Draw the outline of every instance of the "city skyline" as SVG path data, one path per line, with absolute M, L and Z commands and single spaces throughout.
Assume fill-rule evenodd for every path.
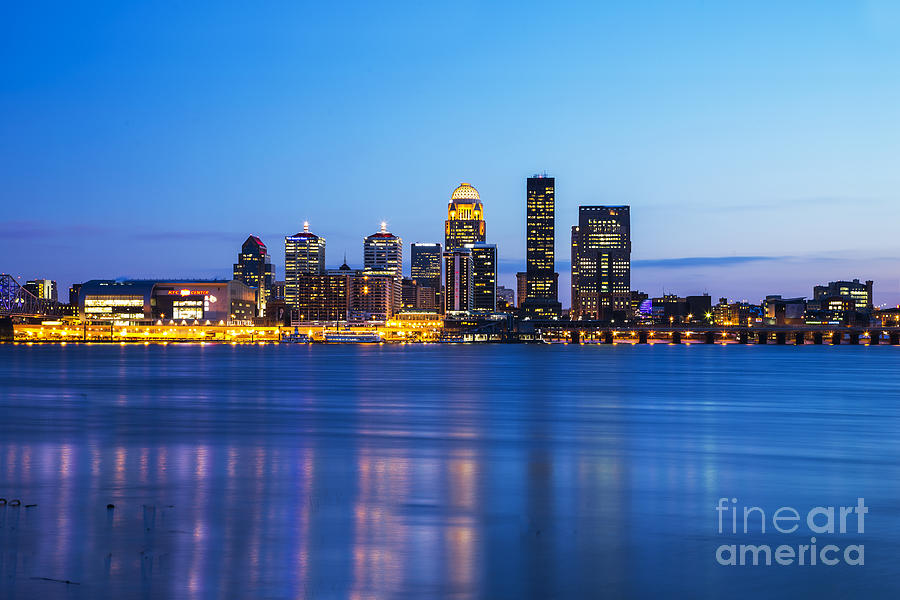
M 889 76 L 900 64 L 900 21 L 888 2 L 847 4 L 722 6 L 582 6 L 538 11 L 461 4 L 450 7 L 359 7 L 348 22 L 325 6 L 268 8 L 249 17 L 238 8 L 193 4 L 167 13 L 157 7 L 108 6 L 102 15 L 61 5 L 49 11 L 17 5 L 9 17 L 17 25 L 1 43 L 15 59 L 2 68 L 0 173 L 5 209 L 0 225 L 2 267 L 25 280 L 47 277 L 66 285 L 96 277 L 227 277 L 237 243 L 256 233 L 271 247 L 309 220 L 329 241 L 332 268 L 346 252 L 351 264 L 364 264 L 358 240 L 384 221 L 405 240 L 441 241 L 436 215 L 458 181 L 470 181 L 481 191 L 491 223 L 490 240 L 500 248 L 500 285 L 515 287 L 515 272 L 525 270 L 523 181 L 535 171 L 555 176 L 557 227 L 573 225 L 580 205 L 631 205 L 634 216 L 633 287 L 656 294 L 668 291 L 757 299 L 768 293 L 804 295 L 815 281 L 857 277 L 876 280 L 878 303 L 900 303 L 899 249 L 890 237 L 845 227 L 849 217 L 900 220 L 900 177 L 893 165 L 900 149 L 899 83 Z M 555 241 L 561 301 L 568 306 L 568 236 L 559 228 Z M 450 47 L 433 41 L 454 35 L 460 22 L 474 28 L 474 42 Z M 539 25 L 544 43 L 533 47 L 520 32 Z M 206 23 L 200 34 L 180 22 Z

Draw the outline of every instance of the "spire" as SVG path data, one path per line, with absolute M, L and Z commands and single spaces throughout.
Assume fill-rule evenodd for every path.
M 384 222 L 383 220 L 381 223 L 381 233 L 387 233 L 386 224 L 385 220 Z
M 309 225 L 308 221 L 304 221 L 304 233 L 308 233 L 309 231 Z

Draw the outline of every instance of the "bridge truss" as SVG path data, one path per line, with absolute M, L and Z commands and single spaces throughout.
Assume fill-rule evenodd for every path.
M 10 316 L 11 315 L 32 315 L 41 314 L 44 303 L 38 298 L 20 286 L 13 276 L 2 272 L 0 275 L 0 315 Z

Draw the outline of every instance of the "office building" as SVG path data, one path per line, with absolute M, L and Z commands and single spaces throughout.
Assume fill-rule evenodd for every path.
M 46 279 L 28 280 L 23 288 L 40 300 L 54 302 L 58 301 L 57 281 Z
M 453 191 L 448 208 L 448 216 L 445 222 L 445 250 L 450 251 L 461 248 L 466 244 L 485 242 L 486 237 L 483 205 L 476 189 L 467 183 L 462 183 Z
M 397 277 L 402 277 L 402 260 L 403 256 L 402 239 L 387 231 L 386 223 L 382 222 L 380 231 L 365 238 L 364 243 L 364 269 L 371 271 L 388 272 L 392 273 Z
M 527 272 L 517 272 L 516 277 L 517 307 L 522 308 L 527 297 Z
M 298 308 L 300 304 L 299 291 L 299 278 L 301 274 L 322 274 L 325 269 L 325 239 L 310 232 L 308 223 L 304 223 L 304 228 L 302 232 L 285 238 L 285 301 L 290 307 Z
M 561 306 L 558 300 L 558 276 L 555 272 L 555 178 L 539 175 L 527 179 L 526 194 L 526 301 L 521 305 L 527 315 L 534 317 L 547 317 L 560 316 Z
M 301 273 L 297 278 L 298 294 L 298 303 L 296 307 L 296 314 L 292 314 L 292 322 L 296 320 L 301 323 L 316 322 L 346 321 L 348 313 L 349 274 L 345 272 L 334 273 L 330 271 L 325 273 Z
M 233 279 L 243 283 L 255 291 L 257 299 L 257 315 L 262 316 L 265 311 L 266 302 L 270 296 L 274 281 L 274 268 L 271 262 L 271 258 L 264 243 L 256 235 L 250 235 L 244 243 L 238 256 L 238 262 L 233 265 Z
M 858 279 L 850 281 L 838 281 L 830 282 L 826 285 L 814 286 L 812 303 L 825 303 L 829 300 L 840 299 L 851 300 L 853 310 L 860 312 L 871 312 L 873 308 L 873 281 L 869 280 L 863 283 Z
M 476 243 L 474 244 L 465 244 L 465 248 L 471 250 L 472 262 L 473 304 L 473 310 L 495 312 L 497 304 L 496 286 L 497 282 L 497 248 L 495 244 Z
M 418 242 L 411 244 L 411 277 L 417 285 L 433 288 L 436 293 L 440 293 L 441 283 L 442 261 L 442 249 L 440 243 L 428 243 Z
M 626 206 L 580 206 L 579 211 L 579 225 L 572 230 L 572 319 L 614 320 L 628 318 L 630 311 L 630 259 L 631 249 L 630 226 L 630 208 Z
M 453 250 L 444 251 L 444 313 L 470 311 L 474 308 L 474 283 L 472 250 L 468 248 L 460 248 Z

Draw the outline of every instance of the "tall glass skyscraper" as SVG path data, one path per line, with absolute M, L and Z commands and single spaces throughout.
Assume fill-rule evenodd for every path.
M 579 225 L 572 228 L 572 319 L 614 320 L 620 314 L 622 319 L 630 313 L 630 256 L 631 250 L 630 227 L 630 206 L 580 206 L 579 211 Z
M 559 316 L 561 309 L 558 299 L 558 276 L 555 271 L 555 178 L 544 175 L 536 175 L 527 179 L 526 194 L 526 283 L 524 308 L 527 313 L 537 317 Z
M 493 244 L 477 243 L 465 245 L 465 248 L 471 250 L 473 276 L 472 281 L 473 289 L 472 294 L 473 298 L 472 302 L 474 310 L 494 312 L 497 305 L 497 246 Z
M 320 274 L 325 272 L 325 239 L 310 232 L 308 223 L 304 223 L 304 228 L 302 232 L 285 238 L 285 300 L 288 305 L 295 308 L 299 307 L 299 293 L 300 277 L 305 274 Z
M 426 243 L 418 242 L 411 244 L 411 277 L 418 286 L 434 288 L 436 294 L 440 292 L 441 285 L 442 259 L 442 249 L 440 243 Z
M 386 223 L 382 222 L 380 231 L 365 238 L 364 243 L 364 269 L 372 271 L 388 272 L 398 277 L 402 277 L 402 261 L 403 255 L 401 238 L 387 231 Z
M 243 244 L 238 258 L 238 262 L 233 265 L 233 279 L 243 283 L 255 291 L 257 298 L 257 316 L 263 316 L 271 288 L 274 284 L 274 269 L 266 247 L 259 237 L 250 235 Z

